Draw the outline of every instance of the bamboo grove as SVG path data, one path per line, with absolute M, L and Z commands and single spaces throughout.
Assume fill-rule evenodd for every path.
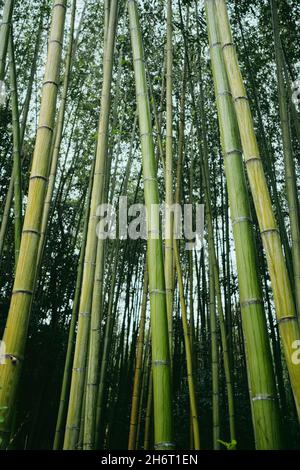
M 300 449 L 300 69 L 300 8 L 297 1 L 165 0 L 2 0 L 0 36 L 0 300 L 1 353 L 0 358 L 0 449 L 92 450 L 99 449 L 159 450 L 248 449 Z M 175 208 L 192 207 L 192 215 L 203 213 L 202 235 L 195 234 L 195 222 Z M 177 237 L 178 221 L 184 223 L 184 233 Z M 132 224 L 143 236 L 130 236 Z M 142 231 L 141 214 L 148 214 Z

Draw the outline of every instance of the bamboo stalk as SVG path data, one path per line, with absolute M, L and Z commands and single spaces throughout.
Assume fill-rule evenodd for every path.
M 248 370 L 248 378 L 256 445 L 258 449 L 278 448 L 280 444 L 280 438 L 278 408 L 276 401 L 276 389 L 270 348 L 263 306 L 261 288 L 256 260 L 254 240 L 250 224 L 250 214 L 246 183 L 242 164 L 241 149 L 236 121 L 219 40 L 215 11 L 213 3 L 207 1 L 206 6 L 212 69 L 215 87 L 215 91 L 225 165 L 225 173 L 227 182 L 237 262 L 241 309 Z M 266 397 L 260 400 L 255 397 Z
M 191 416 L 192 421 L 193 431 L 194 446 L 195 450 L 200 450 L 200 439 L 198 418 L 196 397 L 194 380 L 193 373 L 193 362 L 191 345 L 190 338 L 190 331 L 187 316 L 187 312 L 184 294 L 184 290 L 182 274 L 179 255 L 178 250 L 178 245 L 176 240 L 174 240 L 174 254 L 178 283 L 181 311 L 183 328 L 187 370 L 189 393 Z
M 68 395 L 70 387 L 71 377 L 71 371 L 74 347 L 75 331 L 77 322 L 83 271 L 83 265 L 84 259 L 88 225 L 91 194 L 95 160 L 93 160 L 86 200 L 86 207 L 84 216 L 83 233 L 80 254 L 78 264 L 75 290 L 72 310 L 71 321 L 69 327 L 69 332 L 66 356 L 61 390 L 58 413 L 54 439 L 53 450 L 58 450 L 62 447 L 63 439 L 63 431 L 66 418 L 68 403 Z
M 22 151 L 24 139 L 30 103 L 35 72 L 36 72 L 37 61 L 40 43 L 40 39 L 42 30 L 43 22 L 43 5 L 42 3 L 39 25 L 37 33 L 37 37 L 34 52 L 28 85 L 22 113 L 22 118 L 20 128 L 20 148 Z M 0 233 L 0 260 L 3 250 L 4 244 L 9 218 L 10 210 L 12 202 L 14 190 L 14 171 L 13 169 L 6 196 L 2 218 L 1 222 Z
M 28 194 L 28 201 L 24 221 L 19 258 L 6 327 L 3 339 L 5 342 L 10 359 L 0 369 L 0 406 L 4 407 L 3 420 L 0 425 L 0 430 L 4 446 L 9 438 L 12 413 L 19 380 L 26 342 L 31 302 L 34 285 L 36 260 L 40 234 L 41 220 L 47 181 L 49 154 L 54 120 L 61 55 L 65 16 L 66 4 L 65 0 L 54 0 L 47 61 L 41 103 L 39 122 L 31 172 Z
M 286 361 L 296 404 L 299 420 L 300 418 L 300 365 L 292 361 L 296 341 L 300 341 L 300 333 L 289 279 L 282 250 L 280 238 L 272 208 L 269 192 L 264 174 L 253 124 L 253 120 L 241 74 L 231 32 L 226 4 L 224 0 L 215 0 L 216 9 L 223 54 L 230 88 L 234 103 L 248 177 L 255 207 L 261 235 L 269 269 L 274 298 L 276 313 Z
M 78 330 L 76 339 L 71 386 L 69 404 L 65 436 L 64 441 L 64 449 L 68 450 L 75 449 L 79 436 L 79 429 L 84 388 L 88 342 L 92 301 L 92 295 L 95 272 L 95 265 L 97 241 L 96 232 L 97 218 L 97 209 L 102 200 L 102 196 L 105 185 L 105 165 L 107 153 L 108 129 L 110 108 L 111 86 L 116 25 L 117 21 L 118 1 L 112 0 L 110 10 L 110 14 L 107 35 L 107 45 L 104 51 L 103 72 L 103 78 L 100 114 L 98 132 L 98 140 L 93 184 L 85 258 L 79 311 Z
M 76 12 L 76 0 L 73 0 L 71 11 L 71 19 L 68 48 L 66 55 L 66 60 L 64 78 L 62 93 L 60 107 L 55 129 L 55 135 L 53 145 L 53 151 L 51 157 L 51 162 L 47 190 L 44 207 L 41 229 L 41 236 L 39 245 L 37 274 L 39 272 L 39 268 L 42 261 L 43 254 L 46 238 L 47 229 L 52 198 L 53 194 L 60 151 L 62 136 L 64 127 L 65 115 L 68 93 L 71 72 L 73 55 L 74 31 L 74 27 Z
M 12 112 L 13 136 L 13 169 L 12 173 L 14 182 L 14 220 L 15 242 L 15 269 L 17 265 L 19 255 L 22 229 L 22 195 L 21 172 L 21 152 L 20 129 L 19 112 L 18 97 L 17 82 L 14 47 L 13 30 L 11 26 L 11 31 L 9 37 L 9 44 L 8 46 L 10 62 L 10 84 L 11 90 Z
M 148 275 L 147 266 L 145 265 L 144 275 L 143 292 L 139 330 L 136 352 L 136 360 L 132 398 L 131 410 L 130 423 L 129 440 L 128 447 L 129 450 L 134 450 L 136 447 L 137 425 L 138 411 L 140 400 L 140 393 L 142 374 L 143 351 L 144 347 L 144 337 L 146 318 L 147 295 L 148 287 Z
M 159 203 L 156 165 L 154 153 L 151 120 L 145 69 L 143 57 L 143 49 L 141 33 L 136 2 L 132 0 L 128 0 L 128 7 L 134 66 L 137 104 L 139 120 L 143 167 L 145 204 L 148 216 L 147 225 L 148 232 L 147 247 L 147 259 L 149 275 L 150 312 L 151 318 L 153 385 L 154 401 L 155 448 L 159 450 L 170 449 L 174 447 L 173 439 L 172 420 L 171 385 L 170 362 L 166 300 L 162 245 L 159 235 L 160 231 L 159 216 L 158 210 L 153 212 L 153 207 L 158 208 Z
M 14 0 L 6 0 L 4 4 L 3 11 L 2 20 L 0 30 L 0 82 L 4 82 L 5 73 L 5 69 L 7 50 L 8 49 L 10 29 L 12 16 L 14 5 Z
M 191 78 L 191 74 L 189 58 L 187 54 L 187 64 L 190 80 L 190 88 L 195 120 L 198 144 L 201 151 L 200 162 L 202 181 L 206 206 L 207 234 L 209 257 L 210 274 L 209 285 L 209 310 L 211 326 L 214 333 L 212 336 L 212 351 L 213 355 L 212 360 L 213 396 L 213 426 L 214 448 L 218 450 L 219 446 L 218 438 L 219 432 L 219 417 L 218 386 L 217 348 L 216 321 L 216 299 L 220 324 L 224 368 L 226 380 L 231 440 L 235 439 L 235 419 L 233 389 L 227 342 L 227 336 L 223 311 L 219 273 L 219 267 L 214 242 L 213 218 L 212 211 L 211 192 L 209 176 L 208 157 L 208 147 L 205 117 L 201 67 L 198 68 L 199 77 L 200 96 L 199 108 L 202 127 L 201 129 L 196 106 L 194 87 Z M 184 33 L 185 52 L 188 52 L 186 37 Z M 183 29 L 182 13 L 180 7 L 181 24 Z M 205 281 L 205 271 L 203 277 Z
M 144 440 L 144 444 L 143 449 L 145 450 L 149 450 L 150 446 L 150 442 L 151 424 L 153 408 L 153 376 L 152 369 L 151 367 L 149 375 L 148 392 L 147 404 L 146 408 L 145 427 Z
M 289 212 L 291 236 L 292 245 L 291 243 L 293 266 L 295 299 L 297 310 L 298 319 L 300 323 L 300 232 L 299 209 L 299 203 L 297 191 L 297 186 L 293 151 L 289 123 L 289 114 L 287 101 L 288 99 L 284 81 L 284 61 L 279 30 L 279 23 L 276 2 L 275 0 L 270 0 L 272 16 L 275 54 L 279 102 L 279 108 L 281 125 L 281 129 L 283 145 L 283 152 L 285 167 L 285 178 L 286 192 Z
M 166 55 L 166 148 L 165 169 L 164 173 L 165 177 L 165 200 L 166 204 L 165 223 L 165 230 L 166 234 L 165 241 L 165 272 L 166 298 L 168 322 L 169 345 L 171 366 L 172 370 L 172 352 L 173 348 L 172 344 L 173 330 L 173 249 L 173 213 L 171 209 L 173 202 L 173 158 L 172 143 L 173 139 L 172 98 L 172 64 L 173 58 L 172 35 L 172 2 L 169 0 L 167 2 L 167 32 Z

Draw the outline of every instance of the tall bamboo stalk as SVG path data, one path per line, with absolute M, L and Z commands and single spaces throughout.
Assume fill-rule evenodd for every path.
M 0 85 L 4 81 L 5 73 L 6 57 L 8 48 L 9 40 L 10 28 L 12 16 L 14 5 L 14 0 L 6 0 L 4 4 L 3 11 L 2 20 L 0 30 Z
M 291 235 L 291 243 L 293 266 L 295 297 L 298 319 L 300 323 L 300 231 L 299 208 L 299 203 L 297 191 L 297 187 L 294 158 L 291 137 L 289 121 L 288 98 L 284 81 L 284 60 L 279 31 L 279 23 L 276 2 L 275 0 L 270 0 L 272 15 L 274 42 L 278 90 L 279 106 L 283 146 L 283 150 L 285 169 L 285 176 L 286 192 L 289 212 Z
M 72 311 L 71 319 L 69 327 L 69 332 L 66 356 L 63 377 L 60 397 L 58 413 L 54 439 L 53 450 L 58 450 L 61 448 L 63 441 L 63 433 L 66 417 L 68 405 L 68 395 L 70 387 L 71 377 L 71 371 L 75 338 L 79 304 L 82 284 L 83 264 L 84 260 L 88 225 L 91 194 L 95 160 L 93 160 L 90 177 L 89 185 L 86 198 L 86 207 L 84 217 L 83 232 L 80 253 L 78 264 L 75 290 Z
M 245 339 L 249 386 L 256 443 L 258 449 L 278 448 L 280 444 L 278 415 L 275 382 L 267 330 L 264 314 L 261 289 L 256 261 L 254 240 L 250 224 L 250 214 L 246 183 L 243 169 L 240 144 L 237 125 L 220 45 L 214 6 L 212 2 L 206 1 L 206 7 L 211 55 L 211 61 L 215 87 L 215 91 L 225 164 L 225 168 L 236 252 L 243 328 Z
M 19 109 L 18 100 L 17 80 L 16 71 L 14 46 L 13 35 L 13 30 L 11 26 L 11 30 L 9 38 L 9 44 L 10 74 L 11 99 L 12 103 L 12 114 L 13 136 L 13 169 L 12 173 L 14 181 L 14 221 L 15 243 L 15 268 L 17 265 L 19 254 L 22 229 L 22 196 L 21 173 L 21 153 Z
M 181 25 L 184 36 L 185 51 L 187 56 L 187 65 L 190 81 L 190 88 L 198 142 L 199 147 L 201 151 L 200 160 L 201 175 L 206 207 L 207 233 L 210 272 L 209 287 L 209 310 L 212 329 L 214 333 L 212 336 L 212 348 L 213 396 L 213 426 L 214 448 L 218 450 L 219 446 L 218 438 L 219 432 L 219 422 L 218 381 L 217 346 L 216 323 L 216 311 L 216 306 L 220 324 L 223 359 L 226 382 L 231 440 L 235 439 L 235 419 L 233 389 L 227 342 L 227 336 L 224 317 L 222 302 L 218 261 L 215 248 L 213 224 L 211 193 L 208 162 L 208 147 L 204 105 L 204 100 L 202 82 L 201 64 L 199 64 L 198 69 L 200 93 L 199 94 L 199 108 L 202 127 L 200 129 L 200 123 L 196 106 L 194 87 L 191 78 L 191 71 L 186 38 L 183 28 L 182 14 L 180 8 Z M 203 277 L 205 282 L 205 270 Z M 203 264 L 203 270 L 205 269 L 204 262 Z
M 148 216 L 147 225 L 148 234 L 147 245 L 147 259 L 149 275 L 149 285 L 152 343 L 152 358 L 154 405 L 155 448 L 161 450 L 173 448 L 171 388 L 170 360 L 166 303 L 166 298 L 162 246 L 160 235 L 160 226 L 158 209 L 153 211 L 153 207 L 158 208 L 159 203 L 156 165 L 153 146 L 152 127 L 144 61 L 142 39 L 136 2 L 132 0 L 128 0 L 128 7 L 134 66 L 137 104 L 139 120 L 143 167 L 145 204 Z
M 173 154 L 172 149 L 173 141 L 172 137 L 173 131 L 172 106 L 172 63 L 173 59 L 172 36 L 172 0 L 167 0 L 167 32 L 166 55 L 166 148 L 165 169 L 164 173 L 165 177 L 165 200 L 166 204 L 165 223 L 166 238 L 165 239 L 165 272 L 166 296 L 168 323 L 169 344 L 171 365 L 172 367 L 172 362 L 173 312 L 173 231 L 173 213 L 171 209 L 173 202 Z
M 86 361 L 87 354 L 94 279 L 95 273 L 95 265 L 97 241 L 96 231 L 97 219 L 97 209 L 102 200 L 102 196 L 105 185 L 105 168 L 107 152 L 108 133 L 110 106 L 113 59 L 118 6 L 118 0 L 111 0 L 109 23 L 107 33 L 107 43 L 104 51 L 103 70 L 103 78 L 100 115 L 99 121 L 96 159 L 92 193 L 86 249 L 85 256 L 83 277 L 79 311 L 78 330 L 76 340 L 67 421 L 64 443 L 64 449 L 75 449 L 78 441 L 81 412 L 85 379 Z
M 184 290 L 182 273 L 179 256 L 177 240 L 174 240 L 174 254 L 178 283 L 181 311 L 183 328 L 185 349 L 186 355 L 187 372 L 189 392 L 190 405 L 193 433 L 194 446 L 195 450 L 200 450 L 200 439 L 198 418 L 194 379 L 193 374 L 193 364 L 192 351 L 190 337 L 190 332 L 187 315 L 187 312 L 184 294 Z
M 4 335 L 4 339 L 9 360 L 0 369 L 0 407 L 4 409 L 3 420 L 0 425 L 0 430 L 4 445 L 9 438 L 13 409 L 19 380 L 26 342 L 31 302 L 34 285 L 36 260 L 38 249 L 42 214 L 45 196 L 49 163 L 49 157 L 53 128 L 58 85 L 65 17 L 66 0 L 54 0 L 53 7 L 47 61 L 42 94 L 40 113 L 29 186 L 27 207 L 24 221 L 20 251 L 10 307 Z
M 32 92 L 34 77 L 36 70 L 38 55 L 43 24 L 44 12 L 44 4 L 42 4 L 40 14 L 40 19 L 37 34 L 33 58 L 30 73 L 25 99 L 23 107 L 22 116 L 20 127 L 20 149 L 22 150 L 24 139 Z M 1 222 L 0 233 L 0 260 L 2 254 L 9 218 L 10 210 L 12 202 L 14 190 L 14 169 L 12 172 L 6 196 L 2 218 Z
M 143 351 L 144 349 L 144 337 L 146 318 L 147 295 L 148 289 L 148 274 L 147 267 L 145 264 L 144 276 L 143 291 L 143 295 L 141 309 L 141 314 L 139 327 L 139 331 L 137 343 L 136 354 L 136 361 L 134 378 L 131 409 L 130 424 L 129 438 L 128 449 L 133 451 L 136 447 L 137 425 L 138 411 L 140 400 L 140 393 L 142 374 Z
M 144 442 L 143 449 L 147 451 L 150 447 L 151 431 L 152 418 L 153 408 L 153 378 L 152 367 L 149 374 L 148 388 L 148 392 L 146 409 L 145 424 Z
M 226 4 L 224 0 L 215 1 L 223 54 L 230 88 L 234 103 L 248 177 L 267 260 L 273 292 L 276 312 L 287 365 L 297 408 L 298 416 L 300 420 L 300 364 L 292 360 L 296 342 L 300 340 L 300 333 L 289 279 L 282 250 L 281 243 L 274 215 L 257 143 L 252 116 L 242 78 L 237 56 L 233 42 Z
M 39 245 L 38 260 L 37 272 L 39 272 L 39 266 L 42 261 L 47 229 L 52 198 L 55 183 L 57 168 L 64 125 L 66 105 L 71 72 L 72 61 L 74 58 L 73 53 L 74 31 L 74 27 L 76 12 L 76 0 L 73 0 L 71 10 L 71 19 L 69 37 L 69 41 L 66 56 L 65 71 L 60 107 L 55 129 L 55 135 L 53 145 L 53 152 L 51 156 L 51 163 L 48 181 L 47 191 L 45 200 L 41 230 L 41 236 Z

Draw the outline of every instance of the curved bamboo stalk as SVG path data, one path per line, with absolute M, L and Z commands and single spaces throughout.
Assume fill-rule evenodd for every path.
M 5 411 L 0 427 L 4 445 L 9 438 L 13 408 L 19 380 L 26 342 L 31 302 L 34 285 L 36 260 L 40 234 L 41 221 L 46 189 L 51 143 L 54 120 L 61 59 L 61 53 L 65 20 L 66 0 L 54 0 L 47 61 L 42 95 L 39 121 L 28 192 L 28 199 L 23 228 L 19 257 L 9 312 L 4 335 L 4 339 L 10 359 L 0 369 L 0 405 Z
M 296 404 L 299 421 L 300 419 L 300 364 L 292 360 L 296 341 L 300 341 L 300 334 L 291 287 L 283 254 L 279 235 L 266 182 L 253 124 L 253 120 L 241 74 L 232 36 L 225 0 L 215 0 L 221 43 L 230 88 L 234 103 L 248 177 L 267 260 L 273 292 L 276 312 L 286 361 Z

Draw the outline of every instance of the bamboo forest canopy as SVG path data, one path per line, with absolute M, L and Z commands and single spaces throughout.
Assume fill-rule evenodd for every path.
M 126 449 L 189 450 L 215 449 L 300 449 L 300 441 L 300 83 L 300 3 L 296 0 L 101 0 L 0 0 L 0 336 L 0 449 Z M 165 214 L 151 209 L 165 203 Z

